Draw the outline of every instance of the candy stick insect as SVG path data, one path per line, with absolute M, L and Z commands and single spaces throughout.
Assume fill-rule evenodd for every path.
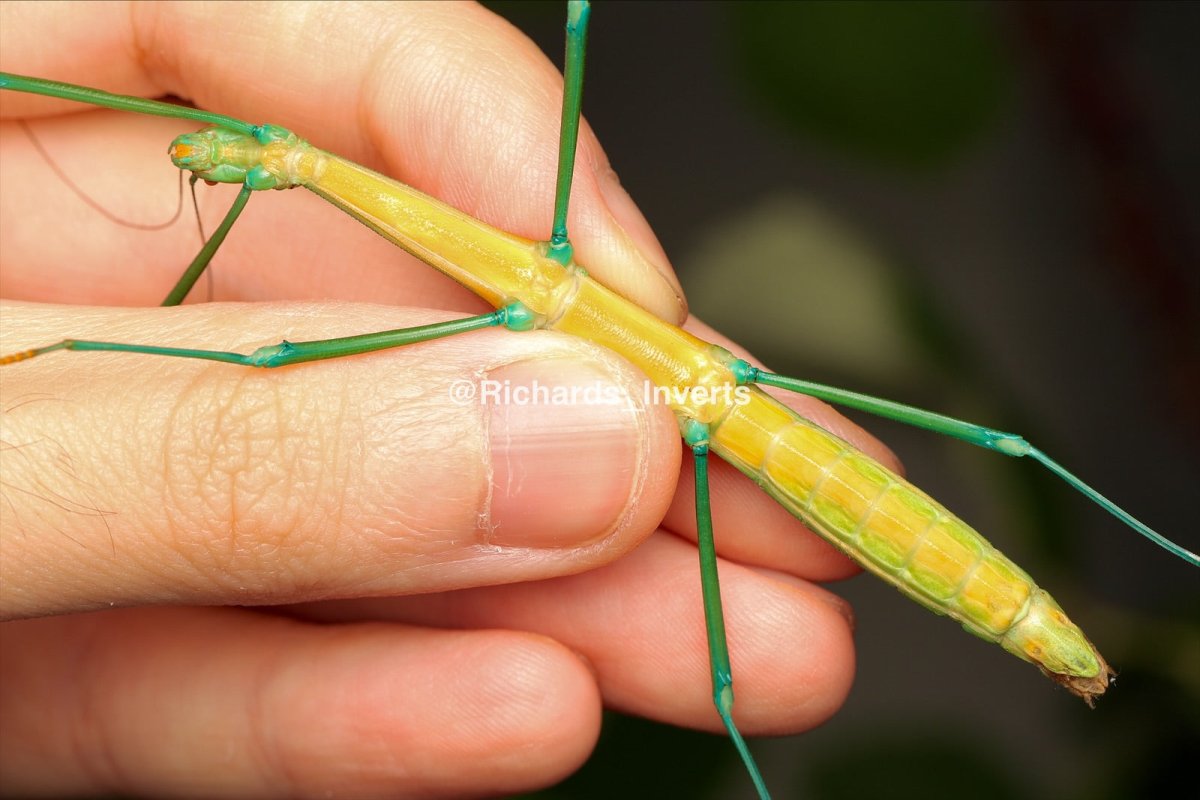
M 149 354 L 267 368 L 360 354 L 501 326 L 517 332 L 541 328 L 579 335 L 624 355 L 668 392 L 696 469 L 696 513 L 715 706 L 761 797 L 768 791 L 733 719 L 732 681 L 718 586 L 708 492 L 708 456 L 713 451 L 748 475 L 789 511 L 870 570 L 928 608 L 956 619 L 969 631 L 1018 655 L 1089 703 L 1106 689 L 1111 672 L 1104 659 L 1043 589 L 937 502 L 833 435 L 787 409 L 756 387 L 766 385 L 795 391 L 952 436 L 1007 455 L 1032 457 L 1152 541 L 1195 565 L 1198 557 L 1143 525 L 1018 436 L 834 388 L 767 373 L 654 317 L 591 279 L 574 258 L 566 224 L 581 86 L 588 7 L 574 2 L 569 10 L 566 82 L 558 192 L 550 241 L 539 243 L 505 234 L 375 173 L 312 147 L 288 130 L 208 114 L 217 127 L 178 138 L 171 148 L 173 160 L 207 180 L 240 183 L 243 189 L 223 225 L 167 296 L 166 305 L 182 302 L 254 191 L 303 185 L 478 294 L 498 310 L 463 320 L 343 338 L 266 346 L 249 353 L 71 339 L 10 355 L 10 364 L 62 349 Z M 179 113 L 171 107 L 5 74 L 0 86 L 159 115 Z

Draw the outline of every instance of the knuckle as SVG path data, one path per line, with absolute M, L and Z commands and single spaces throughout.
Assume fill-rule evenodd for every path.
M 325 540 L 336 527 L 326 523 L 339 518 L 346 485 L 354 483 L 355 462 L 338 457 L 351 412 L 338 392 L 327 392 L 317 401 L 286 376 L 206 369 L 205 374 L 180 394 L 170 411 L 166 435 L 162 438 L 166 524 L 162 532 L 199 579 L 228 589 L 235 583 L 239 591 L 275 593 L 292 590 L 306 581 L 314 561 L 327 551 Z M 336 405 L 330 422 L 330 400 Z

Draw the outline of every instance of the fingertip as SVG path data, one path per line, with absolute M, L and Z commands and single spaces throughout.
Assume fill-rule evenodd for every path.
M 149 796 L 268 797 L 280 796 L 457 797 L 528 791 L 553 784 L 578 767 L 595 746 L 601 718 L 600 694 L 587 664 L 572 651 L 543 636 L 505 631 L 442 631 L 387 624 L 314 625 L 240 609 L 136 609 L 21 622 L 8 629 L 2 668 L 3 748 L 0 759 L 6 787 L 34 794 L 130 793 Z
M 583 208 L 577 211 L 577 249 L 580 260 L 607 286 L 672 324 L 681 325 L 688 315 L 684 291 L 666 254 L 646 219 L 609 164 L 600 144 L 589 131 L 585 146 L 592 155 L 587 162 L 591 171 L 586 181 L 580 181 L 584 189 L 581 196 Z
M 562 645 L 536 634 L 505 631 L 409 631 L 397 648 L 396 630 L 382 625 L 353 626 L 345 633 L 348 639 L 364 637 L 360 647 L 378 648 L 378 657 L 365 659 L 339 642 L 314 658 L 308 667 L 289 668 L 269 690 L 275 699 L 270 710 L 270 727 L 278 733 L 311 729 L 313 720 L 324 720 L 319 734 L 279 736 L 278 763 L 307 766 L 310 775 L 293 778 L 301 786 L 341 784 L 343 790 L 383 797 L 399 790 L 442 796 L 524 791 L 554 784 L 578 768 L 590 754 L 599 735 L 602 706 L 597 685 L 583 660 Z M 332 674 L 322 676 L 314 693 L 313 665 L 324 660 Z
M 553 640 L 533 633 L 505 632 L 499 635 L 490 667 L 475 688 L 477 700 L 469 706 L 479 724 L 493 726 L 493 718 L 508 721 L 494 732 L 494 747 L 483 747 L 483 755 L 493 760 L 497 772 L 510 774 L 510 786 L 513 790 L 531 785 L 530 764 L 539 761 L 536 780 L 547 786 L 555 783 L 577 770 L 593 752 L 600 733 L 604 705 L 597 682 L 588 664 L 579 655 Z M 514 741 L 522 743 L 517 748 L 508 744 Z
M 747 653 L 752 681 L 775 690 L 766 696 L 771 704 L 766 713 L 766 727 L 760 733 L 784 733 L 816 727 L 831 718 L 844 705 L 852 686 L 855 673 L 855 651 L 853 639 L 854 612 L 849 604 L 821 587 L 786 576 L 768 577 L 771 582 L 761 606 L 767 610 L 756 631 L 756 646 Z M 786 647 L 777 647 L 780 641 L 789 643 Z

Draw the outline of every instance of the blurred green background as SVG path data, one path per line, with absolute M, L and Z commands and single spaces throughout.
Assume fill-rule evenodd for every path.
M 777 371 L 891 397 L 1022 433 L 1167 535 L 1200 549 L 1192 502 L 1200 476 L 1200 403 L 1200 103 L 1200 4 L 596 3 L 583 110 L 679 271 L 694 313 L 744 344 Z M 769 784 L 779 798 L 1158 798 L 1187 778 L 1200 741 L 1200 582 L 1195 571 L 1145 542 L 1034 467 L 890 424 L 859 418 L 899 453 L 915 481 L 975 525 L 1049 588 L 1121 673 L 1115 688 L 1091 711 L 1030 668 L 864 576 L 836 587 L 857 609 L 860 662 L 854 691 L 842 712 L 821 729 L 793 738 L 755 741 Z M 750 797 L 750 787 L 727 740 L 609 715 L 597 754 L 579 774 L 538 798 Z M 561 63 L 563 8 L 557 3 L 491 3 Z

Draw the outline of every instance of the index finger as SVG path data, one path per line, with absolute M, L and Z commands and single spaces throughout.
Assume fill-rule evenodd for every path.
M 5 5 L 3 69 L 146 96 L 173 94 L 206 108 L 254 121 L 286 125 L 314 143 L 404 181 L 498 227 L 534 239 L 548 239 L 556 171 L 561 76 L 537 47 L 512 26 L 475 4 L 412 3 L 396 4 L 138 4 L 91 6 Z M 605 283 L 673 323 L 687 315 L 679 285 L 647 222 L 619 185 L 596 138 L 585 123 L 581 132 L 570 222 L 579 260 Z M 56 111 L 64 106 L 44 98 L 6 98 L 7 115 Z M 60 44 L 46 48 L 45 35 L 52 29 Z

